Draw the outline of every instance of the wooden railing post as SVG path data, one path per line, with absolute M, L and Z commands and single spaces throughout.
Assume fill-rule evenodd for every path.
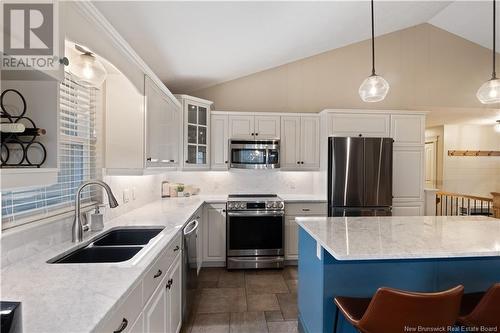
M 493 197 L 493 214 L 495 218 L 500 218 L 500 193 L 498 192 L 491 192 L 491 193 Z

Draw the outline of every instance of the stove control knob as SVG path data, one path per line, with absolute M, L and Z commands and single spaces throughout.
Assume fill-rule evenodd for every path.
M 272 205 L 273 208 L 277 208 L 277 202 L 273 202 Z
M 234 207 L 234 203 L 233 202 L 229 202 L 228 205 L 228 209 L 233 209 Z
M 278 206 L 280 209 L 284 208 L 284 206 L 283 202 L 280 202 Z
M 242 202 L 241 204 L 240 202 L 239 208 L 241 209 L 245 209 L 246 207 L 246 203 Z
M 269 208 L 267 209 L 272 208 L 272 203 L 271 202 L 267 202 L 266 204 L 266 208 Z

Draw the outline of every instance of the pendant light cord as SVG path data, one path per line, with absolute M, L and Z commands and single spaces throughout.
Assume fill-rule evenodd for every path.
M 492 79 L 496 79 L 496 0 L 493 0 L 493 66 Z
M 371 0 L 371 21 L 372 45 L 372 76 L 375 76 L 375 51 L 374 32 L 374 0 Z

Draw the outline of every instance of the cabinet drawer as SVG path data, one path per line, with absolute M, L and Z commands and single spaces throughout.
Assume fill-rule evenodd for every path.
M 160 256 L 146 274 L 143 281 L 144 287 L 144 293 L 143 304 L 145 304 L 153 293 L 166 274 L 168 269 L 173 262 L 176 256 L 180 253 L 181 247 L 181 235 L 177 235 L 172 241 L 164 252 Z
M 317 203 L 305 202 L 303 203 L 285 203 L 285 214 L 288 216 L 297 216 L 318 215 L 327 215 L 327 203 Z
M 106 333 L 118 331 L 123 332 L 131 332 L 137 317 L 139 316 L 142 307 L 140 306 L 141 302 L 142 294 L 142 284 L 140 281 L 133 289 L 122 304 L 118 308 L 108 321 L 104 325 L 100 332 L 106 332 Z

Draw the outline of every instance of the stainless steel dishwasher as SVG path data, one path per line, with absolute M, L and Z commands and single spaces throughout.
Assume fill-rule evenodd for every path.
M 183 256 L 183 286 L 184 290 L 183 297 L 184 302 L 183 309 L 183 316 L 184 320 L 188 320 L 192 313 L 194 303 L 195 303 L 198 276 L 200 267 L 199 263 L 201 260 L 198 255 L 197 245 L 199 221 L 199 216 L 194 216 L 183 230 L 183 249 L 184 247 Z

